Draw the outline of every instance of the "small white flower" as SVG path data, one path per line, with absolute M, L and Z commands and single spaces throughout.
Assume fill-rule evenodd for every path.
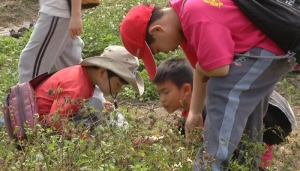
M 154 140 L 152 141 L 156 141 L 164 138 L 164 136 L 154 135 L 156 136 L 154 136 L 148 137 L 152 139 Z
M 182 165 L 180 161 L 177 165 L 175 162 L 174 166 L 177 167 L 182 167 Z
M 192 162 L 190 163 L 194 162 L 189 158 L 187 158 L 187 162 Z
M 184 147 L 179 147 L 177 151 L 178 152 L 185 149 Z
M 40 114 L 36 113 L 32 116 L 34 116 L 34 118 L 39 118 L 39 115 Z

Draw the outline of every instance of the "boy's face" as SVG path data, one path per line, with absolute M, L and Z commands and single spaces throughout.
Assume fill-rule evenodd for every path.
M 158 25 L 156 25 L 149 29 L 149 33 L 152 35 L 155 40 L 153 43 L 149 44 L 150 49 L 153 54 L 154 55 L 160 52 L 167 53 L 168 53 L 171 51 L 175 51 L 182 42 L 184 39 L 183 34 L 175 29 L 169 29 L 165 27 L 163 28 L 162 26 Z
M 183 86 L 182 88 L 178 88 L 172 81 L 169 80 L 165 81 L 166 82 L 156 84 L 156 89 L 158 93 L 160 101 L 164 108 L 168 113 L 172 113 L 181 107 L 182 107 L 180 104 L 180 100 L 183 100 L 185 97 L 185 92 Z
M 105 96 L 112 94 L 114 94 L 120 92 L 121 89 L 124 84 L 121 81 L 119 77 L 116 77 L 114 76 L 110 78 L 108 78 L 107 73 L 101 76 L 100 77 L 97 82 L 97 86 L 98 86 Z

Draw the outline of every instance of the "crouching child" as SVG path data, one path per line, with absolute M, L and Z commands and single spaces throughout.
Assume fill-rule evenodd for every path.
M 94 112 L 89 108 L 84 108 L 85 101 L 92 97 L 96 86 L 102 91 L 105 96 L 110 95 L 116 100 L 117 93 L 120 92 L 123 86 L 128 84 L 132 86 L 135 91 L 142 95 L 144 91 L 144 83 L 142 77 L 137 72 L 139 65 L 138 59 L 132 55 L 122 46 L 108 46 L 100 56 L 86 58 L 78 65 L 72 66 L 58 71 L 48 77 L 34 88 L 34 99 L 36 102 L 38 118 L 38 122 L 47 127 L 51 127 L 56 133 L 64 135 L 70 138 L 77 133 L 81 136 L 87 137 L 82 130 L 75 130 L 68 129 L 69 123 L 78 123 L 83 120 L 85 120 L 85 124 L 90 128 L 90 126 L 99 121 L 99 115 L 93 115 L 92 118 L 89 114 Z M 112 104 L 105 102 L 104 103 L 105 108 L 110 110 L 113 108 Z M 8 118 L 5 122 L 7 129 L 11 126 Z M 93 130 L 88 129 L 88 133 Z M 9 112 L 7 119 L 11 114 Z M 19 111 L 15 114 L 19 115 Z
M 179 130 L 183 136 L 185 133 L 184 128 L 186 118 L 187 118 L 190 107 L 193 85 L 193 69 L 185 58 L 174 58 L 172 59 L 168 59 L 162 62 L 157 69 L 156 77 L 152 81 L 155 85 L 161 104 L 168 113 L 172 113 L 179 109 L 182 110 L 182 116 L 180 120 L 175 120 L 175 124 L 179 126 Z M 288 103 L 281 95 L 274 91 L 273 92 L 270 98 L 267 111 L 263 120 L 265 126 L 265 130 L 263 134 L 263 141 L 266 145 L 265 153 L 261 157 L 262 161 L 259 166 L 261 170 L 269 166 L 273 158 L 272 151 L 272 146 L 283 142 L 288 135 L 292 132 L 292 126 L 297 124 L 295 118 L 293 111 Z M 153 137 L 148 137 L 144 138 L 140 137 L 133 141 L 134 147 L 137 147 L 143 143 L 148 144 L 153 144 Z M 206 105 L 202 112 L 202 119 L 205 121 L 206 117 Z

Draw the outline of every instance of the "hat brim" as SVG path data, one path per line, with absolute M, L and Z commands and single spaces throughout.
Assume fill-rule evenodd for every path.
M 142 95 L 144 91 L 144 83 L 142 78 L 137 71 L 135 75 L 126 67 L 123 64 L 116 60 L 112 58 L 104 57 L 91 57 L 84 59 L 80 64 L 80 65 L 85 66 L 95 66 L 107 69 L 113 72 L 122 78 L 132 86 L 134 90 L 138 92 L 140 96 L 141 95 Z
M 272 106 L 276 107 L 281 110 L 283 114 L 287 117 L 291 124 L 295 126 L 297 125 L 297 122 L 293 111 L 291 107 L 287 101 L 279 94 L 275 91 L 274 90 L 270 97 L 269 102 Z
M 145 43 L 145 47 L 144 54 L 142 58 L 142 59 L 144 63 L 145 68 L 148 74 L 149 79 L 152 80 L 156 75 L 156 71 L 157 69 L 155 60 L 154 56 L 151 51 L 150 48 L 146 42 Z

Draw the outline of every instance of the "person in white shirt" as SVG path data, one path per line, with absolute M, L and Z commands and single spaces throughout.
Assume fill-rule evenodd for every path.
M 74 65 L 79 64 L 82 60 L 82 50 L 84 46 L 84 43 L 80 37 L 83 31 L 82 13 L 81 0 L 70 0 L 70 5 L 68 4 L 68 0 L 39 0 L 40 9 L 39 13 L 39 17 L 34 27 L 34 29 L 28 42 L 24 49 L 21 52 L 18 66 L 19 76 L 19 83 L 26 82 L 43 73 L 55 71 Z M 93 97 L 90 100 L 90 104 L 97 109 L 102 110 L 104 109 L 103 103 L 105 100 L 101 91 L 96 87 Z

